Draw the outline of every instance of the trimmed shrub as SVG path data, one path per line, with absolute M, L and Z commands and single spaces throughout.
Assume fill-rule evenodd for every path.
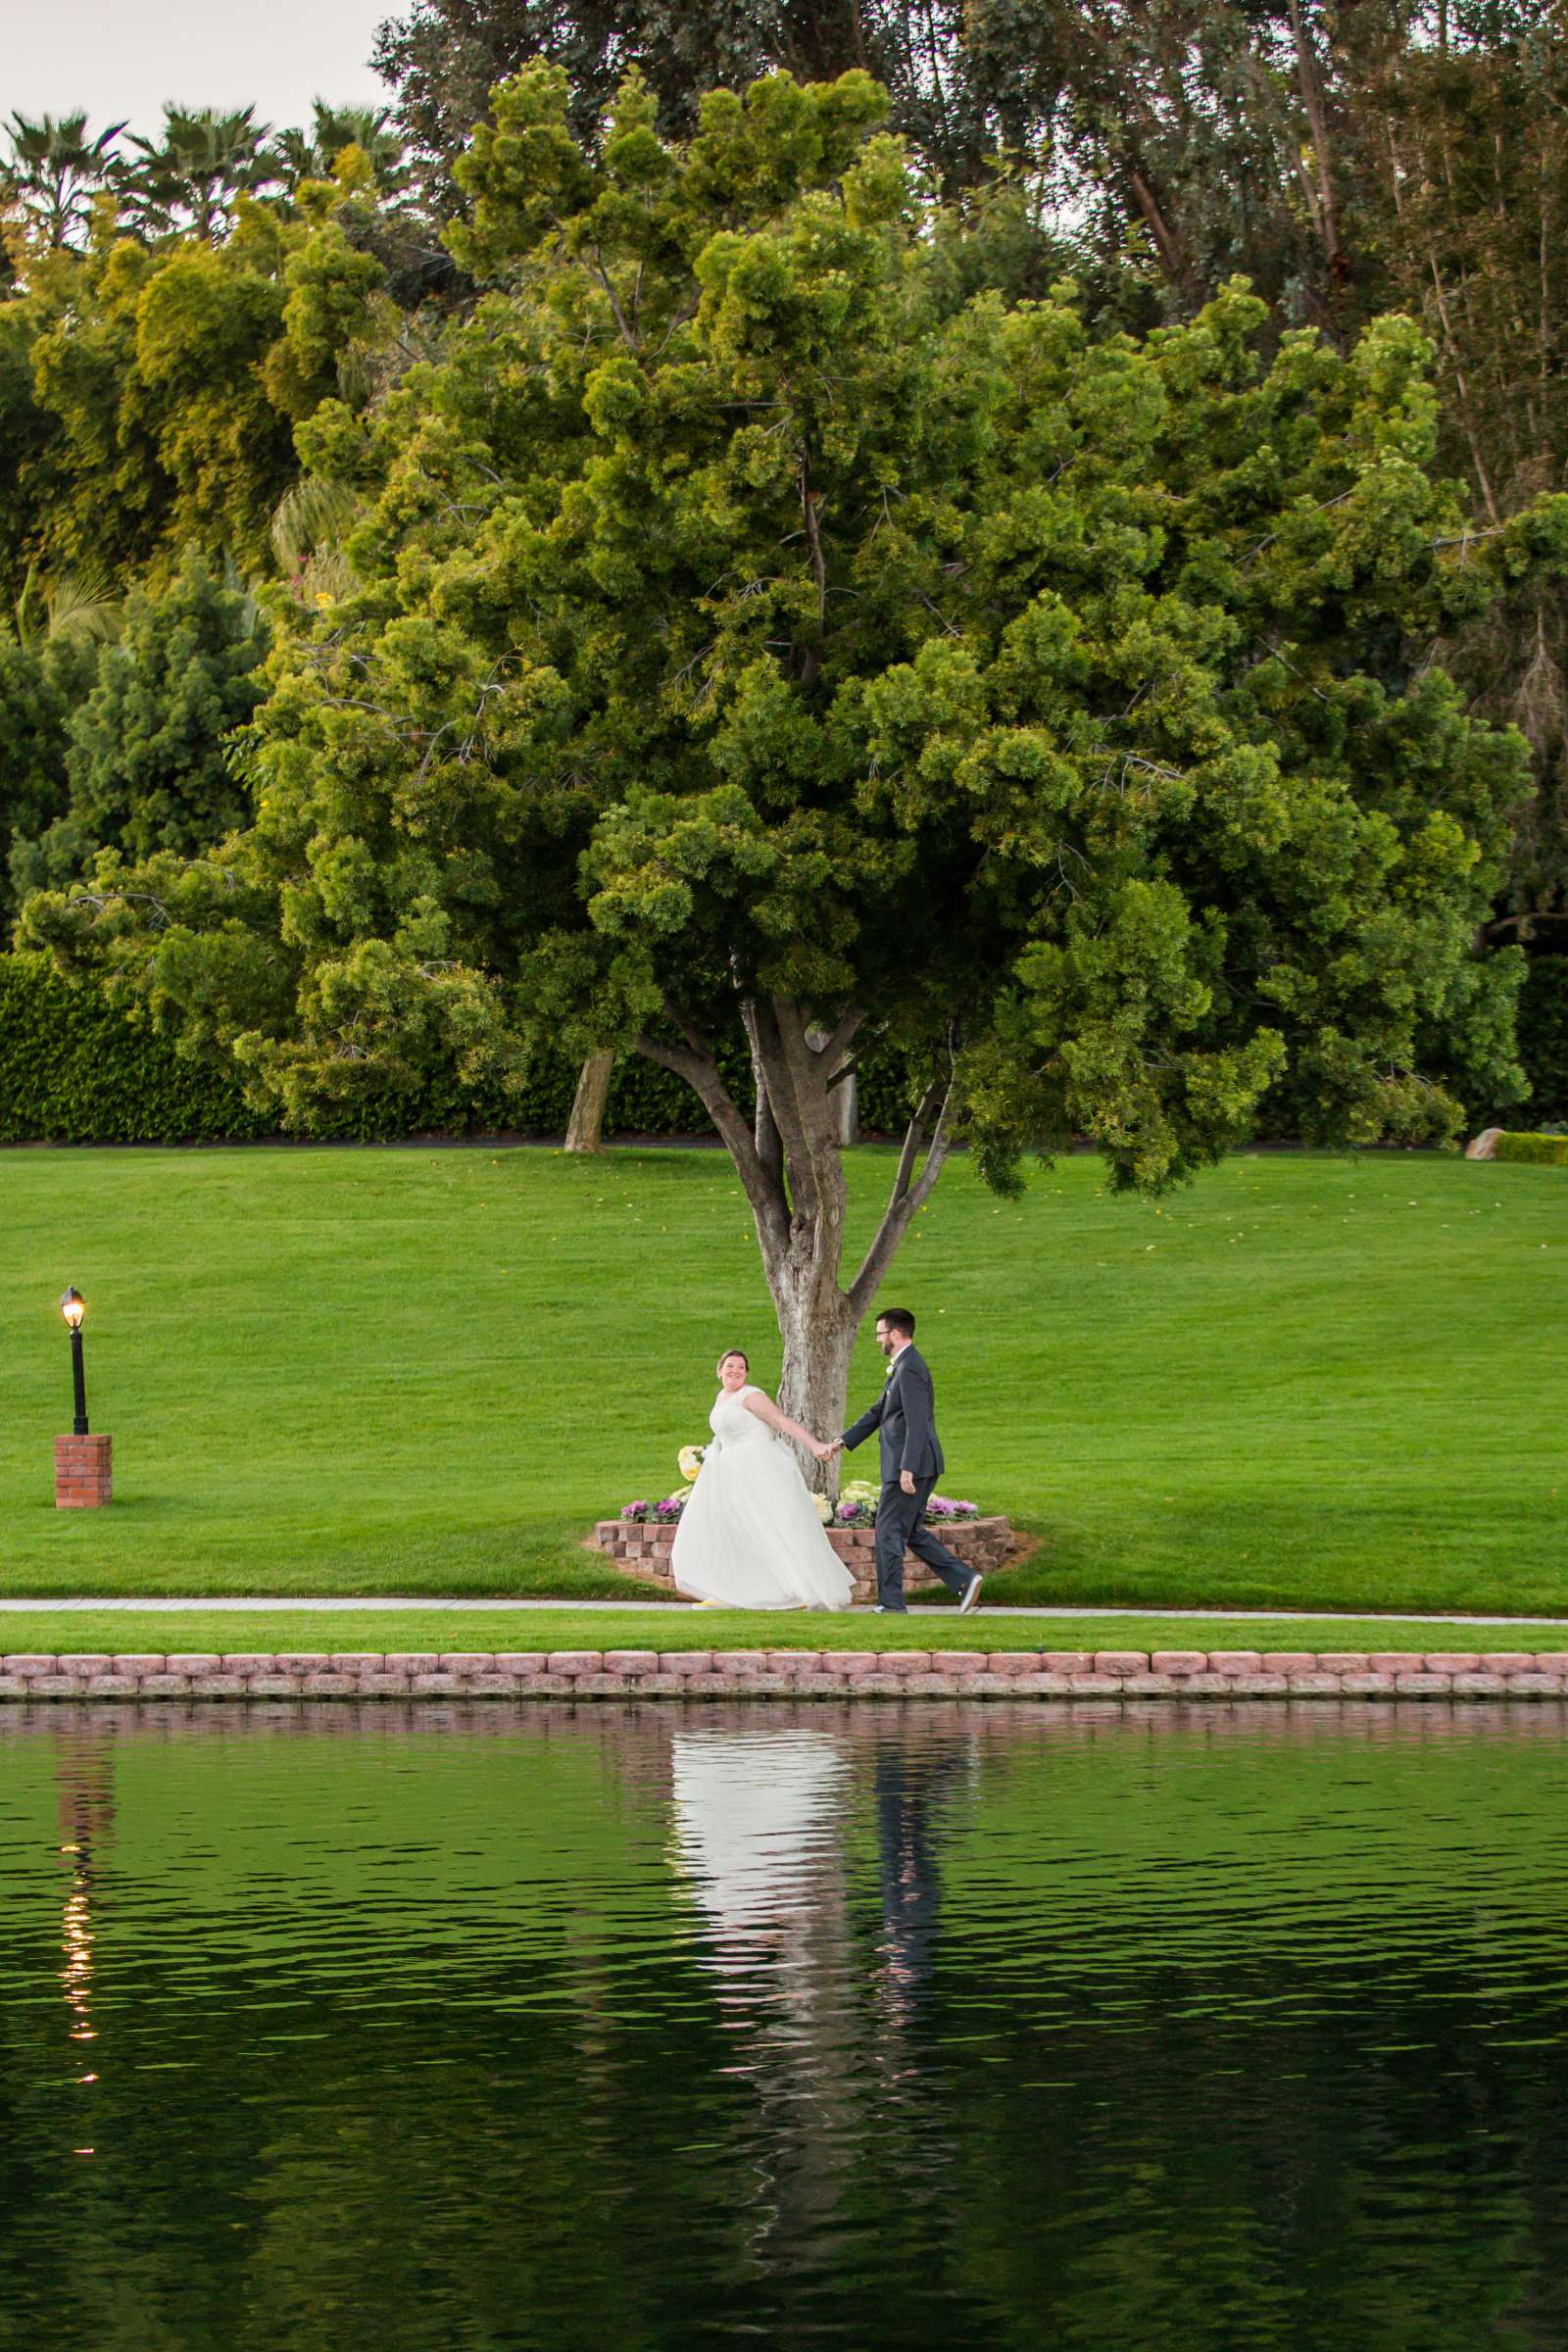
M 1498 1137 L 1494 1154 L 1494 1160 L 1568 1167 L 1568 1135 L 1556 1135 L 1526 1133 L 1504 1133 Z

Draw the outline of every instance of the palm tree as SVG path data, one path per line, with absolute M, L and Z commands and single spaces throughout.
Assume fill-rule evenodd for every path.
M 157 145 L 133 135 L 130 142 L 141 158 L 124 176 L 127 206 L 144 229 L 156 235 L 185 224 L 209 241 L 217 241 L 226 229 L 236 196 L 278 181 L 279 175 L 274 159 L 265 146 L 272 126 L 255 122 L 255 106 L 222 114 L 211 108 L 192 110 L 167 105 L 163 140 Z
M 272 150 L 279 176 L 290 193 L 307 179 L 330 179 L 343 151 L 353 145 L 369 160 L 375 189 L 384 194 L 398 193 L 407 183 L 409 175 L 402 140 L 389 128 L 390 109 L 335 108 L 318 99 L 314 102 L 312 132 L 289 128 L 279 135 Z
M 50 641 L 74 635 L 102 644 L 118 638 L 122 621 L 122 604 L 103 575 L 61 572 L 48 584 L 39 579 L 36 563 L 29 564 L 23 589 L 13 609 L 11 631 L 17 643 L 33 650 Z
M 94 194 L 113 182 L 117 159 L 111 149 L 125 125 L 117 122 L 89 142 L 85 111 L 58 118 L 46 114 L 34 120 L 17 112 L 5 126 L 10 158 L 0 165 L 0 198 L 20 209 L 30 226 L 52 250 L 70 245 L 86 225 Z

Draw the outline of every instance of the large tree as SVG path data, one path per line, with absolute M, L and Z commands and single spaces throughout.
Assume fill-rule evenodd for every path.
M 631 1047 L 691 1082 L 740 1171 L 783 1337 L 785 1405 L 815 1428 L 839 1424 L 853 1338 L 958 1133 L 999 1186 L 1015 1182 L 1021 1152 L 1088 1134 L 1121 1186 L 1168 1185 L 1242 1139 L 1271 1085 L 1321 1137 L 1449 1136 L 1463 1113 L 1444 1071 L 1494 1100 L 1518 1084 L 1509 1044 L 1516 957 L 1473 954 L 1525 771 L 1521 739 L 1472 721 L 1429 649 L 1506 579 L 1565 554 L 1565 501 L 1479 534 L 1458 492 L 1432 474 L 1436 413 L 1419 330 L 1389 318 L 1345 352 L 1305 329 L 1260 348 L 1264 306 L 1241 286 L 1143 343 L 1089 332 L 1069 287 L 1030 305 L 974 290 L 963 223 L 923 199 L 865 75 L 807 89 L 780 77 L 705 101 L 698 136 L 671 147 L 636 82 L 590 152 L 569 131 L 565 75 L 535 67 L 506 88 L 460 169 L 473 208 L 457 255 L 491 290 L 437 364 L 415 371 L 365 419 L 326 403 L 299 432 L 315 467 L 361 501 L 349 594 L 282 641 L 252 739 L 256 825 L 207 860 L 102 875 L 93 900 L 40 899 L 28 935 L 118 971 L 296 1114 L 313 1099 L 415 1081 L 433 1058 L 504 1067 L 545 1033 L 580 1051 Z M 898 1041 L 923 1075 L 879 1226 L 849 1268 L 836 1092 L 870 1040 Z M 745 1033 L 756 1101 L 725 1084 L 726 1049 Z

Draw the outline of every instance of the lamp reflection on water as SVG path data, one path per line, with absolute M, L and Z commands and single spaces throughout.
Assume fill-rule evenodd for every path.
M 71 1877 L 63 1909 L 61 1984 L 69 2019 L 69 2037 L 74 2044 L 87 2045 L 99 2038 L 93 2013 L 96 1879 L 97 1862 L 112 1834 L 115 1814 L 113 1749 L 102 1736 L 67 1734 L 59 1739 L 56 1754 L 60 1861 Z M 99 2081 L 96 2071 L 83 2071 L 74 2080 L 87 2086 Z M 83 2045 L 79 2056 L 84 2065 L 90 2054 Z M 92 2148 L 77 2148 L 75 2154 L 92 2154 Z

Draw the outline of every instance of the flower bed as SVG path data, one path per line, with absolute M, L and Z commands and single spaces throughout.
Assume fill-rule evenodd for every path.
M 837 1528 L 869 1528 L 874 1525 L 881 1490 L 870 1482 L 854 1482 L 846 1487 L 836 1507 L 823 1495 L 811 1497 L 825 1523 Z M 679 1521 L 693 1489 L 689 1485 L 658 1500 L 639 1497 L 620 1506 L 619 1520 L 629 1525 L 674 1526 Z M 928 1524 L 953 1525 L 980 1519 L 979 1506 L 972 1501 L 932 1494 L 926 1503 L 925 1518 Z
M 638 1497 L 623 1504 L 616 1519 L 598 1522 L 590 1540 L 628 1575 L 660 1580 L 667 1590 L 672 1580 L 672 1552 L 678 1525 L 701 1470 L 706 1448 L 687 1446 L 679 1454 L 680 1471 L 690 1482 L 660 1498 Z M 876 1481 L 847 1481 L 836 1505 L 820 1494 L 812 1496 L 830 1544 L 851 1573 L 856 1600 L 863 1603 L 875 1595 L 874 1523 L 882 1490 Z M 986 1575 L 1004 1567 L 1024 1548 L 1004 1517 L 983 1518 L 974 1502 L 933 1494 L 928 1500 L 924 1517 L 966 1564 Z M 926 1565 L 907 1553 L 905 1565 L 906 1584 L 915 1592 L 940 1582 Z

